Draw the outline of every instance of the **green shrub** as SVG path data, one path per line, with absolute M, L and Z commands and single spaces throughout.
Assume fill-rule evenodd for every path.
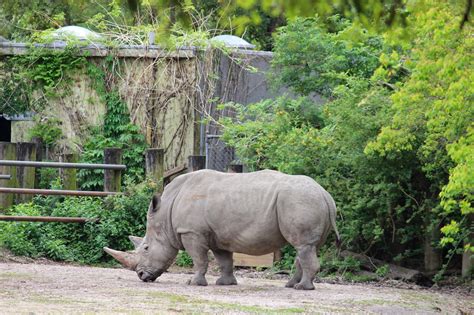
M 128 239 L 128 235 L 144 235 L 146 228 L 146 213 L 150 199 L 157 186 L 152 182 L 145 182 L 140 184 L 127 187 L 125 194 L 109 197 L 105 199 L 86 197 L 65 197 L 52 196 L 35 198 L 33 203 L 23 204 L 14 207 L 7 214 L 26 215 L 61 216 L 99 218 L 99 222 L 88 222 L 84 224 L 72 223 L 51 223 L 1 222 L 0 237 L 1 244 L 16 254 L 34 257 L 42 256 L 55 260 L 63 260 L 91 264 L 111 261 L 110 257 L 103 252 L 102 247 L 107 246 L 121 250 L 129 250 L 133 247 Z
M 46 145 L 50 146 L 56 143 L 62 136 L 61 123 L 59 119 L 53 118 L 41 118 L 39 119 L 35 119 L 35 123 L 34 127 L 30 131 L 30 137 L 37 137 L 41 138 Z
M 42 223 L 22 222 L 10 222 L 0 221 L 0 245 L 8 248 L 16 255 L 35 257 L 39 256 L 41 252 L 37 245 L 37 241 L 41 238 Z M 41 215 L 41 208 L 38 206 L 31 203 L 24 204 L 21 204 L 13 207 L 7 214 L 14 215 L 36 216 Z
M 193 265 L 193 261 L 191 257 L 186 251 L 182 251 L 180 250 L 178 254 L 175 262 L 176 264 L 177 265 L 181 267 L 192 267 Z
M 382 277 L 382 278 L 386 276 L 389 273 L 390 269 L 390 268 L 388 264 L 384 264 L 384 265 L 377 268 L 375 272 L 377 276 Z
M 274 268 L 278 270 L 293 270 L 294 266 L 294 263 L 296 255 L 296 251 L 293 246 L 289 245 L 285 245 L 281 250 L 282 256 L 281 260 L 274 263 Z
M 314 92 L 327 97 L 332 96 L 335 87 L 345 84 L 346 78 L 339 75 L 343 73 L 349 76 L 355 76 L 367 79 L 371 77 L 373 72 L 379 65 L 379 56 L 382 51 L 383 42 L 380 36 L 374 36 L 362 29 L 354 26 L 349 21 L 338 16 L 334 16 L 327 21 L 323 21 L 319 18 L 300 18 L 296 19 L 284 27 L 280 28 L 275 39 L 274 57 L 272 61 L 272 70 L 275 81 L 280 85 L 288 87 L 295 92 L 302 95 L 309 95 Z
M 53 184 L 54 185 L 60 183 L 59 170 L 60 169 L 50 168 L 37 168 L 36 171 L 36 175 L 38 179 L 39 177 L 39 187 L 37 188 L 46 189 L 51 189 Z

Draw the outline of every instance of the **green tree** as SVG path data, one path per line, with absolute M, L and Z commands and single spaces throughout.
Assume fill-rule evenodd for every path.
M 459 30 L 457 23 L 452 20 L 452 8 L 447 4 L 433 3 L 433 7 L 422 14 L 414 15 L 411 19 L 415 39 L 406 63 L 412 74 L 407 82 L 402 85 L 393 95 L 392 119 L 385 125 L 375 141 L 369 144 L 366 150 L 367 154 L 377 154 L 391 159 L 408 154 L 413 155 L 416 160 L 420 164 L 430 183 L 430 189 L 434 192 L 436 201 L 444 210 L 441 214 L 445 224 L 450 224 L 442 230 L 449 236 L 444 239 L 444 243 L 454 242 L 454 234 L 468 235 L 469 229 L 468 221 L 462 218 L 474 212 L 473 203 L 474 137 L 473 133 L 474 125 L 474 63 L 472 57 L 474 50 L 474 41 L 471 35 L 473 28 L 467 24 L 463 30 Z M 461 219 L 463 228 L 456 228 Z
M 411 35 L 400 40 L 396 29 L 385 34 L 385 43 L 378 37 L 374 37 L 347 21 L 332 18 L 327 22 L 297 19 L 279 32 L 275 45 L 274 75 L 278 82 L 289 87 L 297 94 L 311 95 L 314 91 L 327 97 L 327 102 L 321 106 L 307 101 L 288 100 L 266 101 L 246 107 L 235 105 L 238 114 L 236 121 L 225 120 L 225 139 L 236 148 L 240 157 L 254 168 L 272 168 L 291 173 L 307 174 L 316 179 L 334 195 L 344 219 L 341 230 L 346 239 L 346 245 L 373 255 L 396 260 L 415 266 L 423 261 L 423 246 L 425 236 L 443 225 L 442 231 L 445 235 L 441 243 L 455 245 L 447 248 L 451 254 L 458 252 L 454 249 L 464 239 L 467 250 L 474 248 L 466 237 L 470 232 L 468 216 L 472 216 L 473 184 L 473 124 L 474 120 L 472 54 L 473 49 L 472 26 L 467 25 L 460 31 L 458 21 L 451 19 L 461 8 L 435 2 L 427 1 L 429 9 L 410 15 L 406 29 Z M 308 107 L 313 109 L 313 121 L 304 115 Z
M 278 31 L 272 67 L 274 78 L 278 86 L 287 86 L 298 94 L 307 95 L 311 93 L 317 93 L 326 97 L 330 97 L 335 87 L 344 83 L 347 77 L 355 76 L 369 79 L 379 64 L 378 58 L 382 49 L 382 42 L 380 37 L 370 35 L 364 30 L 354 26 L 346 19 L 336 16 L 323 21 L 318 18 L 298 19 Z

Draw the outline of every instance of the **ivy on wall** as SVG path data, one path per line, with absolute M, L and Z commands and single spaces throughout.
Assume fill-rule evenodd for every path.
M 52 50 L 40 47 L 31 47 L 26 54 L 13 56 L 0 61 L 0 68 L 4 74 L 0 78 L 0 113 L 12 115 L 19 114 L 29 111 L 39 111 L 46 106 L 48 97 L 55 97 L 63 93 L 68 93 L 67 85 L 71 80 L 71 73 L 84 65 L 86 61 L 86 57 L 80 54 L 77 47 L 72 46 L 68 46 L 63 50 Z
M 86 55 L 80 52 L 77 46 L 69 45 L 63 50 L 53 50 L 35 47 L 31 47 L 26 54 L 6 58 L 0 65 L 3 71 L 4 75 L 0 77 L 0 113 L 11 115 L 32 111 L 38 113 L 36 123 L 29 135 L 43 137 L 49 146 L 53 146 L 61 137 L 61 131 L 57 119 L 49 117 L 45 120 L 41 114 L 48 105 L 48 100 L 68 95 L 71 90 L 70 85 L 74 72 L 85 71 L 86 75 L 91 78 L 91 86 L 98 94 L 101 102 L 106 105 L 106 113 L 103 119 L 103 125 L 90 129 L 90 135 L 83 145 L 81 157 L 82 162 L 97 163 L 103 163 L 103 149 L 107 147 L 117 147 L 123 149 L 123 163 L 128 166 L 123 180 L 130 180 L 136 183 L 144 178 L 144 151 L 147 146 L 144 137 L 137 126 L 131 123 L 126 103 L 122 99 L 117 88 L 111 79 L 116 73 L 118 59 L 110 56 L 98 62 L 88 59 Z M 103 189 L 103 170 L 82 170 L 78 173 L 81 189 Z M 54 123 L 44 123 L 45 121 Z
M 144 179 L 144 152 L 147 146 L 144 136 L 140 132 L 139 127 L 131 123 L 127 105 L 122 99 L 116 86 L 108 78 L 113 77 L 118 59 L 110 56 L 102 62 L 98 64 L 91 62 L 87 64 L 87 74 L 92 80 L 92 84 L 99 96 L 102 102 L 106 104 L 106 112 L 103 125 L 92 130 L 90 139 L 85 143 L 81 157 L 82 162 L 95 163 L 102 163 L 103 159 L 103 149 L 109 147 L 115 147 L 123 149 L 123 163 L 128 166 L 125 172 L 124 181 L 138 182 Z M 80 170 L 78 174 L 81 188 L 86 189 L 98 190 L 103 188 L 103 170 L 85 170 Z

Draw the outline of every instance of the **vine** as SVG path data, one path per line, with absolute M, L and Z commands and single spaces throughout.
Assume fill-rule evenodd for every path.
M 6 114 L 14 115 L 23 113 L 27 111 L 39 111 L 47 104 L 47 97 L 57 97 L 67 93 L 69 90 L 67 87 L 71 80 L 71 73 L 84 65 L 86 58 L 83 54 L 80 54 L 77 47 L 67 45 L 63 50 L 53 50 L 42 47 L 31 46 L 26 54 L 14 56 L 3 60 L 0 66 L 4 74 L 0 78 L 0 112 Z
M 85 143 L 81 157 L 82 162 L 95 163 L 102 163 L 103 159 L 103 149 L 107 147 L 117 147 L 123 149 L 123 163 L 127 165 L 127 169 L 123 181 L 128 180 L 134 182 L 138 182 L 144 179 L 144 152 L 147 146 L 144 136 L 140 132 L 139 127 L 131 123 L 127 105 L 122 99 L 118 90 L 108 78 L 113 77 L 115 68 L 116 59 L 111 56 L 107 57 L 102 65 L 97 65 L 91 62 L 87 66 L 87 74 L 92 80 L 92 86 L 98 94 L 101 100 L 106 106 L 106 112 L 103 125 L 92 130 L 89 140 Z M 84 189 L 103 189 L 103 170 L 83 170 L 79 171 L 78 175 L 80 182 L 80 186 Z

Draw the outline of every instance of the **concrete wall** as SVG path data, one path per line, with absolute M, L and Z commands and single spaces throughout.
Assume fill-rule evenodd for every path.
M 195 154 L 196 143 L 199 143 L 199 134 L 195 135 L 195 84 L 196 80 L 195 65 L 196 61 L 194 51 L 190 49 L 168 52 L 155 47 L 128 46 L 112 50 L 102 47 L 93 47 L 89 46 L 81 49 L 87 53 L 87 62 L 100 64 L 106 56 L 111 55 L 117 58 L 115 76 L 106 79 L 108 86 L 117 88 L 121 97 L 127 104 L 131 121 L 139 127 L 150 147 L 165 148 L 165 170 L 187 163 L 187 156 Z M 47 98 L 47 106 L 36 115 L 43 117 L 56 118 L 60 120 L 64 139 L 60 141 L 57 150 L 61 152 L 69 151 L 78 152 L 90 134 L 91 129 L 96 126 L 101 126 L 106 112 L 106 105 L 98 94 L 85 68 L 78 70 L 67 84 L 67 91 L 57 89 L 57 96 Z M 34 121 L 12 121 L 12 142 L 30 141 L 29 131 L 34 125 Z M 9 43 L 0 43 L 0 59 L 27 53 L 28 49 L 25 44 Z M 48 50 L 63 49 L 63 46 L 45 45 Z
M 127 104 L 131 121 L 139 126 L 150 147 L 165 148 L 165 170 L 186 164 L 188 155 L 204 154 L 206 134 L 219 134 L 218 124 L 212 122 L 223 116 L 233 116 L 230 112 L 216 110 L 217 104 L 230 101 L 246 104 L 274 96 L 266 83 L 266 74 L 272 53 L 238 50 L 228 55 L 213 51 L 197 53 L 191 48 L 168 53 L 154 46 L 152 47 L 126 47 L 110 51 L 103 47 L 86 47 L 81 49 L 88 52 L 87 62 L 100 63 L 105 56 L 112 54 L 120 61 L 116 65 L 118 75 L 108 79 L 110 84 L 117 87 L 122 98 Z M 65 138 L 60 144 L 61 151 L 80 151 L 82 145 L 90 134 L 91 127 L 101 125 L 106 111 L 105 105 L 93 87 L 91 80 L 83 68 L 73 75 L 72 82 L 68 85 L 69 91 L 60 96 L 47 99 L 47 107 L 38 115 L 57 118 L 62 122 L 62 128 Z M 28 131 L 33 126 L 33 122 L 19 121 L 12 124 L 12 142 L 29 141 Z M 0 43 L 0 58 L 27 53 L 27 47 L 14 43 Z M 209 115 L 213 116 L 211 122 L 205 125 L 201 121 Z M 51 49 L 63 49 L 54 46 L 46 46 Z M 258 70 L 249 70 L 249 66 Z

